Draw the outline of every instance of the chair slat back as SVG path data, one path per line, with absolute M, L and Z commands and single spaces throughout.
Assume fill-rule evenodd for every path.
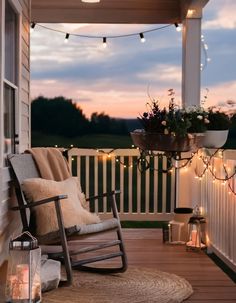
M 21 186 L 24 180 L 30 178 L 40 178 L 40 175 L 38 169 L 34 160 L 31 154 L 14 154 L 8 156 L 8 159 L 11 169 L 12 178 L 14 183 L 15 187 L 16 194 L 19 206 L 25 205 L 27 203 L 24 196 Z M 29 230 L 30 212 L 25 210 L 20 210 L 21 217 L 23 228 L 23 230 Z

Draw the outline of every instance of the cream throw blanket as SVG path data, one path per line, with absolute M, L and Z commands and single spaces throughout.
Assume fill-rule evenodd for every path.
M 100 223 L 100 218 L 95 214 L 89 213 L 89 205 L 86 200 L 83 192 L 82 194 L 80 183 L 77 177 L 72 177 L 68 164 L 60 151 L 55 148 L 33 148 L 25 152 L 31 153 L 38 167 L 41 177 L 42 178 L 36 178 L 28 179 L 23 182 L 23 189 L 29 201 L 36 201 L 58 195 L 66 194 L 69 198 L 61 200 L 61 206 L 63 217 L 65 227 L 70 227 L 76 225 Z M 37 226 L 37 235 L 43 235 L 58 230 L 57 218 L 55 210 L 54 204 L 51 203 L 39 206 L 35 210 Z
M 67 162 L 60 151 L 58 149 L 54 148 L 43 148 L 39 147 L 41 148 L 33 148 L 26 151 L 27 153 L 31 153 L 36 163 L 42 178 L 45 179 L 57 181 L 62 181 L 72 176 L 71 175 L 71 174 L 69 166 Z

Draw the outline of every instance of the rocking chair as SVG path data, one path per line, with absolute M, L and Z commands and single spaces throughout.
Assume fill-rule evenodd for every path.
M 86 225 L 78 225 L 68 228 L 64 227 L 63 214 L 60 201 L 68 197 L 65 195 L 59 195 L 33 202 L 28 201 L 22 189 L 22 184 L 24 180 L 32 178 L 41 178 L 38 168 L 31 154 L 23 154 L 15 154 L 8 157 L 18 203 L 18 206 L 12 207 L 12 210 L 16 210 L 20 211 L 21 219 L 23 227 L 23 231 L 29 231 L 36 237 L 37 237 L 40 245 L 51 245 L 59 244 L 61 248 L 60 252 L 49 254 L 50 258 L 58 259 L 64 263 L 67 277 L 67 281 L 62 281 L 60 285 L 71 285 L 73 277 L 72 274 L 72 269 L 76 269 L 104 273 L 124 272 L 127 268 L 127 259 L 123 241 L 120 223 L 116 203 L 116 196 L 121 192 L 115 191 L 86 199 L 88 201 L 92 200 L 96 201 L 101 197 L 107 197 L 111 204 L 111 209 L 114 217 L 97 223 Z M 38 237 L 35 231 L 32 227 L 34 209 L 38 206 L 47 204 L 49 203 L 54 203 L 56 213 L 57 223 L 59 228 L 56 232 L 52 232 L 42 237 Z M 91 235 L 99 234 L 110 230 L 115 231 L 118 239 L 82 248 L 76 251 L 69 251 L 68 246 L 68 241 L 87 237 Z M 74 256 L 102 249 L 115 246 L 119 245 L 119 251 L 81 259 L 79 260 L 72 260 L 72 256 Z M 108 259 L 116 258 L 117 257 L 121 258 L 121 267 L 100 267 L 86 266 L 89 264 Z

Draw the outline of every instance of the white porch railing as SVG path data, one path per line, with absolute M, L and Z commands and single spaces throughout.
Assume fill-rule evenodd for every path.
M 207 217 L 207 226 L 208 244 L 210 248 L 214 252 L 236 272 L 236 195 L 230 190 L 230 186 L 236 192 L 236 177 L 231 178 L 229 181 L 225 182 L 224 181 L 215 179 L 209 169 L 208 169 L 200 181 L 201 185 L 201 199 L 202 205 Z M 219 153 L 212 159 L 210 168 L 214 171 L 216 177 L 223 179 L 227 176 L 234 174 L 236 167 L 236 151 L 227 150 Z M 200 173 L 203 169 L 200 159 L 197 168 Z
M 73 175 L 77 175 L 80 179 L 82 188 L 85 193 L 86 197 L 96 195 L 116 189 L 120 189 L 121 193 L 117 198 L 119 212 L 121 220 L 141 220 L 145 221 L 160 220 L 158 221 L 170 220 L 175 206 L 175 172 L 167 173 L 162 173 L 161 170 L 166 168 L 167 162 L 166 157 L 154 157 L 148 156 L 142 161 L 145 166 L 145 160 L 147 160 L 151 168 L 145 170 L 141 173 L 137 161 L 140 155 L 138 150 L 134 149 L 119 149 L 115 150 L 109 149 L 98 150 L 90 149 L 83 149 L 73 148 L 68 151 L 68 159 L 73 171 Z M 98 202 L 93 204 L 91 208 L 104 217 L 111 212 L 109 205 L 106 198 L 101 198 Z

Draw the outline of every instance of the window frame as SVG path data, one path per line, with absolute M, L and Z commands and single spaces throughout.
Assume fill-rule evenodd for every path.
M 20 142 L 20 129 L 21 117 L 20 98 L 20 94 L 21 64 L 21 55 L 22 49 L 21 44 L 21 40 L 22 32 L 21 34 L 22 14 L 22 8 L 19 0 L 0 0 L 0 11 L 2 18 L 0 24 L 0 31 L 1 35 L 0 40 L 0 61 L 1 65 L 0 72 L 0 116 L 0 138 L 1 142 L 0 157 L 0 165 L 1 167 L 5 166 L 5 161 L 6 155 L 4 152 L 5 145 L 4 147 L 4 121 L 3 117 L 4 113 L 4 92 L 5 84 L 14 90 L 14 98 L 15 103 L 14 109 L 15 113 L 14 116 L 15 136 L 14 140 L 16 144 L 16 141 Z M 15 11 L 17 20 L 16 21 L 16 50 L 15 54 L 16 58 L 15 63 L 15 84 L 5 78 L 5 11 L 6 1 L 10 4 L 13 10 Z M 19 152 L 19 145 L 15 145 L 15 152 Z

